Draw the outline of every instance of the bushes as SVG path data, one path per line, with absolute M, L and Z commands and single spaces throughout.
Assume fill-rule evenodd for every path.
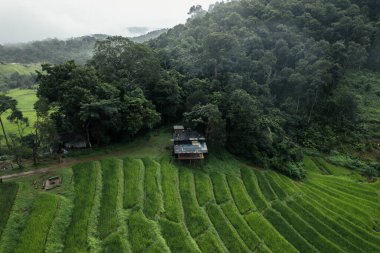
M 249 252 L 249 249 L 241 239 L 235 230 L 223 214 L 223 213 L 218 206 L 214 204 L 207 205 L 207 212 L 210 218 L 210 219 L 222 240 L 225 245 L 230 252 Z
M 145 217 L 141 211 L 138 211 L 131 214 L 128 219 L 129 235 L 132 251 L 133 252 L 143 252 L 150 246 L 156 242 L 157 242 L 163 239 L 159 237 L 159 231 L 154 222 L 149 220 Z M 170 250 L 163 244 L 166 247 L 162 249 L 167 252 Z
M 213 199 L 213 195 L 212 191 L 211 182 L 209 177 L 207 174 L 199 172 L 194 172 L 195 184 L 197 199 L 200 206 L 203 206 L 207 203 Z
M 246 221 L 253 231 L 255 231 L 258 236 L 263 239 L 265 243 L 272 252 L 285 252 L 290 253 L 294 252 L 294 253 L 298 252 L 292 245 L 279 234 L 276 230 L 261 214 L 256 212 L 252 212 L 245 217 Z
M 102 172 L 102 179 L 103 183 L 101 200 L 100 211 L 98 219 L 98 232 L 101 239 L 105 238 L 106 236 L 115 231 L 118 226 L 117 221 L 118 220 L 116 207 L 117 203 L 118 189 L 121 178 L 120 177 L 122 174 L 122 164 L 120 160 L 114 159 L 107 160 L 101 160 Z
M 190 233 L 194 238 L 205 231 L 209 228 L 210 224 L 203 210 L 199 206 L 196 199 L 194 185 L 194 180 L 193 175 L 189 169 L 181 168 L 179 172 L 179 184 L 182 201 L 185 217 L 186 225 Z
M 101 172 L 99 163 L 95 162 L 80 164 L 73 167 L 74 176 L 75 192 L 74 206 L 71 223 L 66 234 L 66 245 L 64 252 L 71 253 L 76 253 L 87 252 L 88 242 L 89 226 L 90 216 L 91 216 L 97 190 L 97 179 Z
M 0 214 L 1 212 L 0 219 L 0 239 L 2 234 L 2 233 L 7 223 L 10 214 L 12 209 L 13 204 L 17 195 L 18 189 L 18 184 L 14 183 L 0 183 Z
M 256 206 L 260 211 L 268 207 L 268 205 L 263 195 L 262 194 L 257 182 L 257 180 L 254 173 L 253 173 L 251 169 L 246 168 L 242 168 L 241 171 L 242 178 L 246 189 L 252 200 Z
M 167 219 L 177 222 L 183 221 L 183 216 L 182 205 L 180 195 L 178 191 L 179 186 L 178 181 L 178 169 L 170 165 L 168 159 L 164 159 L 161 161 L 162 181 L 162 188 L 164 200 L 165 215 Z
M 260 240 L 256 234 L 251 229 L 246 222 L 239 213 L 235 206 L 231 203 L 225 203 L 227 204 L 223 204 L 221 208 L 222 208 L 223 212 L 229 221 L 236 230 L 240 237 L 249 248 L 250 250 L 254 251 L 259 244 L 260 244 Z
M 252 201 L 248 195 L 243 184 L 240 179 L 234 176 L 228 175 L 227 176 L 227 181 L 231 192 L 235 203 L 241 214 L 245 214 L 249 212 L 249 211 L 256 210 L 256 208 L 252 202 Z
M 170 221 L 166 219 L 160 219 L 159 222 L 161 229 L 162 234 L 165 239 L 167 244 L 172 252 L 185 252 L 187 253 L 200 252 L 195 243 L 192 239 L 186 232 L 185 228 L 180 224 L 182 223 L 177 223 Z
M 220 173 L 213 173 L 211 177 L 212 181 L 215 199 L 218 204 L 221 204 L 231 199 L 231 198 L 227 183 L 226 182 L 225 175 Z
M 140 160 L 130 158 L 126 158 L 123 160 L 124 174 L 125 183 L 124 198 L 124 208 L 128 209 L 134 207 L 142 207 L 144 198 L 143 191 L 143 186 L 144 170 L 142 161 Z
M 45 244 L 48 234 L 51 225 L 54 219 L 56 213 L 59 206 L 59 198 L 53 195 L 42 193 L 37 196 L 33 204 L 32 212 L 28 220 L 25 228 L 20 237 L 20 242 L 15 250 L 15 253 L 31 252 L 36 253 L 40 253 L 44 252 L 45 248 Z
M 143 159 L 145 170 L 145 192 L 144 211 L 145 215 L 150 219 L 154 219 L 156 215 L 157 215 L 163 212 L 162 194 L 161 187 L 160 165 L 156 162 L 150 158 Z

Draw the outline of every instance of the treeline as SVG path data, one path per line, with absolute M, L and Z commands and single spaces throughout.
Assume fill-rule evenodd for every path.
M 84 65 L 93 55 L 93 51 L 96 41 L 103 40 L 108 37 L 108 35 L 96 34 L 95 35 L 78 37 L 65 40 L 51 39 L 26 43 L 14 44 L 0 45 L 0 62 L 7 63 L 41 63 L 62 64 L 67 61 L 72 60 L 81 65 Z M 167 29 L 161 29 L 159 30 L 153 31 L 141 36 L 130 38 L 132 41 L 140 43 L 156 38 L 167 31 Z
M 380 66 L 379 48 L 380 36 L 378 8 L 375 1 L 362 1 L 336 0 L 330 1 L 310 0 L 243 0 L 215 4 L 207 13 L 198 6 L 190 9 L 191 17 L 185 25 L 178 25 L 146 45 L 134 43 L 123 37 L 112 37 L 96 42 L 93 56 L 86 66 L 80 66 L 71 61 L 61 65 L 44 65 L 38 76 L 39 115 L 52 125 L 49 131 L 40 130 L 41 135 L 47 134 L 41 141 L 56 140 L 52 135 L 62 138 L 80 136 L 86 140 L 88 146 L 120 140 L 121 136 L 132 136 L 158 124 L 182 121 L 204 133 L 213 147 L 225 146 L 229 151 L 252 161 L 261 166 L 278 170 L 294 178 L 304 178 L 304 171 L 300 165 L 302 158 L 300 146 L 329 151 L 345 144 L 361 141 L 359 110 L 355 95 L 339 81 L 347 69 L 376 68 Z

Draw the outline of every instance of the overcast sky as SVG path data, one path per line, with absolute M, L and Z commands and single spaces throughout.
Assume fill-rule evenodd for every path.
M 180 23 L 184 23 L 188 17 L 187 13 L 191 6 L 199 4 L 207 11 L 209 4 L 213 4 L 217 0 L 107 0 L 0 0 L 0 44 L 6 43 L 23 42 L 35 40 L 40 40 L 48 38 L 67 38 L 98 33 L 113 35 L 119 35 L 130 36 L 126 28 L 131 27 L 138 26 L 154 28 L 168 28 Z

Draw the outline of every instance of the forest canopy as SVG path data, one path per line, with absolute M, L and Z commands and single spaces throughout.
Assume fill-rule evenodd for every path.
M 263 167 L 275 169 L 295 178 L 304 178 L 304 171 L 299 165 L 302 159 L 301 146 L 328 152 L 339 147 L 361 141 L 363 130 L 360 126 L 360 113 L 356 97 L 341 81 L 346 71 L 353 69 L 365 69 L 380 70 L 380 5 L 374 0 L 361 1 L 339 0 L 328 1 L 316 0 L 243 0 L 214 4 L 207 13 L 199 5 L 189 10 L 190 17 L 186 24 L 177 26 L 146 44 L 137 44 L 123 37 L 112 37 L 96 42 L 93 57 L 84 67 L 71 61 L 60 65 L 44 65 L 38 76 L 39 87 L 37 96 L 49 104 L 53 112 L 51 116 L 60 135 L 82 135 L 89 146 L 93 143 L 104 144 L 118 140 L 120 135 L 131 136 L 160 124 L 182 121 L 204 133 L 212 146 L 224 146 L 232 153 L 250 160 Z

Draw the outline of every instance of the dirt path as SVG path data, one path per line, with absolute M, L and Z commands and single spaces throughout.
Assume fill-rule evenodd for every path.
M 115 157 L 117 158 L 124 157 L 128 154 L 124 151 L 117 151 L 119 152 L 109 153 L 110 154 L 92 156 L 80 158 L 64 158 L 61 163 L 59 163 L 40 168 L 22 172 L 0 176 L 0 179 L 6 180 L 9 179 L 26 176 L 37 174 L 41 174 L 46 173 L 57 170 L 71 167 L 76 164 L 84 162 L 87 162 L 94 161 L 106 158 Z

